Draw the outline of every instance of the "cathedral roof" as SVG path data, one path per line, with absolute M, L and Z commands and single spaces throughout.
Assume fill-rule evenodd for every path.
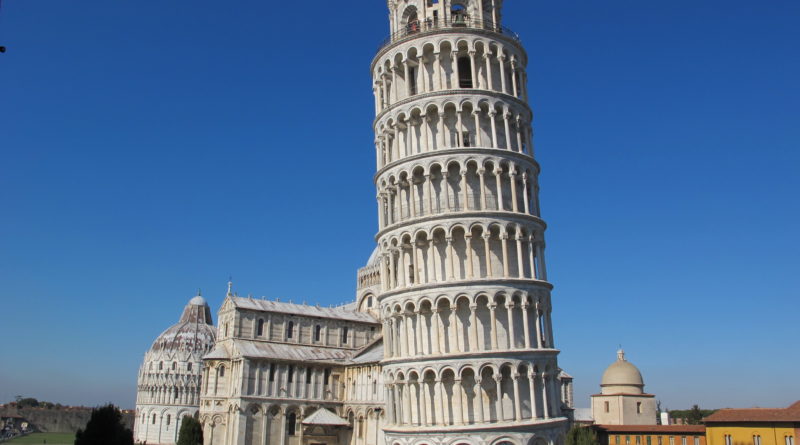
M 198 295 L 190 300 L 184 309 L 178 323 L 170 327 L 158 336 L 150 348 L 150 352 L 189 351 L 208 351 L 214 346 L 216 331 L 212 323 L 210 308 L 204 299 Z
M 355 311 L 351 305 L 329 308 L 317 306 L 313 306 L 268 300 L 239 297 L 229 297 L 235 306 L 240 308 L 263 311 L 323 318 L 343 320 L 375 324 L 380 323 L 374 317 L 367 313 Z
M 307 425 L 336 426 L 349 426 L 349 423 L 334 413 L 324 408 L 320 408 L 302 421 L 302 424 Z
M 602 377 L 601 386 L 603 394 L 619 393 L 640 394 L 643 392 L 644 384 L 642 376 L 638 368 L 626 360 L 624 351 L 620 349 L 617 354 L 617 360 L 606 369 Z
M 234 356 L 239 355 L 250 358 L 296 361 L 320 361 L 339 362 L 347 360 L 354 355 L 355 351 L 348 349 L 344 349 L 296 344 L 290 344 L 240 339 L 231 339 L 230 344 L 239 354 L 228 354 Z M 212 353 L 204 357 L 205 359 L 214 358 L 223 358 L 224 353 L 219 344 Z M 223 347 L 226 352 L 228 349 Z

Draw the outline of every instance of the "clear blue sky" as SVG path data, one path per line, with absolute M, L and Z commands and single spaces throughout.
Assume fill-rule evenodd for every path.
M 4 345 L 0 365 L 0 402 L 19 394 L 71 404 L 115 403 L 133 408 L 137 368 L 152 340 L 179 317 L 181 309 L 199 286 L 217 311 L 230 273 L 239 293 L 330 304 L 353 298 L 356 272 L 371 253 L 376 229 L 370 60 L 388 30 L 385 1 L 264 1 L 2 0 L 0 42 L 9 48 L 0 58 L 0 330 Z M 800 3 L 795 0 L 557 1 L 505 1 L 505 24 L 520 33 L 530 54 L 529 77 L 541 176 L 543 215 L 548 222 L 548 264 L 554 291 L 554 325 L 561 366 L 576 377 L 576 404 L 584 407 L 620 343 L 644 374 L 647 386 L 667 407 L 782 406 L 800 398 L 797 301 L 800 296 L 800 86 Z

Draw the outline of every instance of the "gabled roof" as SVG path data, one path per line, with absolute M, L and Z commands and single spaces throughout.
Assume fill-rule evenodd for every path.
M 267 300 L 239 297 L 228 297 L 231 302 L 235 307 L 260 311 L 272 312 L 322 318 L 343 320 L 374 324 L 379 324 L 379 321 L 367 313 L 356 311 L 354 305 L 349 305 L 331 308 Z
M 334 413 L 324 408 L 320 408 L 302 421 L 303 426 L 304 425 L 339 426 L 349 426 L 349 423 Z
M 363 364 L 380 362 L 384 357 L 383 338 L 379 336 L 372 341 L 356 353 L 350 361 L 353 364 Z
M 800 422 L 800 400 L 786 408 L 759 408 L 737 409 L 721 409 L 714 413 L 704 419 L 704 423 L 729 422 Z
M 342 361 L 350 359 L 356 352 L 354 350 L 315 346 L 299 344 L 289 344 L 239 339 L 232 339 L 232 346 L 236 352 L 232 355 L 250 358 L 270 359 L 296 361 Z

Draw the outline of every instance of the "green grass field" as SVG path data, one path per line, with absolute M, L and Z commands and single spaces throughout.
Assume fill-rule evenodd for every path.
M 70 433 L 34 433 L 27 436 L 15 439 L 4 443 L 4 445 L 27 445 L 38 444 L 38 445 L 46 443 L 48 445 L 74 445 L 75 435 Z

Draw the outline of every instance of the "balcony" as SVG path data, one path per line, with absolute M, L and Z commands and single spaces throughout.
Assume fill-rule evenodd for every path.
M 507 28 L 488 20 L 471 19 L 467 14 L 454 14 L 447 20 L 429 18 L 425 20 L 415 20 L 411 21 L 401 30 L 391 35 L 380 44 L 378 51 L 380 51 L 390 44 L 400 41 L 410 37 L 443 30 L 454 29 L 464 29 L 488 31 L 501 34 L 516 41 L 520 40 L 519 35 Z

